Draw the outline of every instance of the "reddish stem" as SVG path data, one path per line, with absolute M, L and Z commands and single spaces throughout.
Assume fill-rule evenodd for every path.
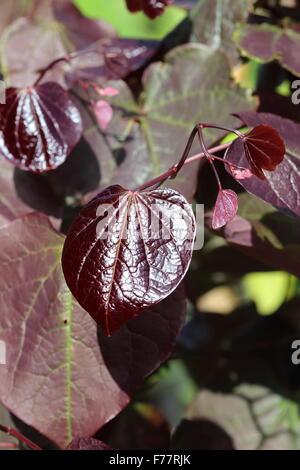
M 61 62 L 65 62 L 69 63 L 73 60 L 81 56 L 89 53 L 98 52 L 99 48 L 92 50 L 85 50 L 77 52 L 72 53 L 66 56 L 61 57 L 51 62 L 48 66 L 43 69 L 38 71 L 39 75 L 33 86 L 37 86 L 44 77 L 48 71 L 49 71 L 53 68 L 59 63 Z
M 201 147 L 202 147 L 204 153 L 212 168 L 218 184 L 219 191 L 222 190 L 222 187 L 220 179 L 217 171 L 213 162 L 213 158 L 210 152 L 206 146 L 202 130 L 203 126 L 206 126 L 201 124 L 198 127 L 198 135 Z
M 243 138 L 244 134 L 237 130 L 225 126 L 203 123 L 198 123 L 193 129 L 189 137 L 188 141 L 181 158 L 180 161 L 163 174 L 136 188 L 135 191 L 141 191 L 153 186 L 157 187 L 164 183 L 169 178 L 174 179 L 182 167 L 183 166 L 203 157 L 207 158 L 212 166 L 217 180 L 219 189 L 222 189 L 220 179 L 213 163 L 213 159 L 221 160 L 224 164 L 241 169 L 245 169 L 216 156 L 213 153 L 229 148 L 232 142 L 231 142 L 214 147 L 210 149 L 207 148 L 203 136 L 202 129 L 207 128 L 212 128 L 222 130 L 236 134 L 239 138 Z M 195 137 L 198 132 L 200 144 L 204 152 L 202 152 L 189 158 L 187 158 L 193 143 Z
M 148 188 L 163 182 L 167 179 L 171 177 L 172 175 L 177 173 L 177 164 L 171 168 L 161 175 L 157 177 L 135 189 L 137 191 L 141 191 Z M 182 166 L 189 164 L 195 161 L 204 157 L 205 157 L 205 152 L 200 153 L 192 156 L 188 158 L 183 162 Z M 224 144 L 208 149 L 210 150 L 208 151 L 213 153 L 227 149 L 231 144 L 231 142 L 229 143 Z
M 239 131 L 235 129 L 230 128 L 225 126 L 219 125 L 209 124 L 205 123 L 201 123 L 200 122 L 199 127 L 203 129 L 206 128 L 210 128 L 217 129 L 236 134 L 238 137 L 243 138 L 244 136 L 244 134 Z
M 0 424 L 0 431 L 1 431 L 17 438 L 18 440 L 23 442 L 33 449 L 36 450 L 42 450 L 42 448 L 37 445 L 23 435 L 17 431 L 11 428 L 9 428 Z
M 53 61 L 45 68 L 39 71 L 39 75 L 33 86 L 36 87 L 44 77 L 48 71 L 49 71 L 60 62 L 70 62 L 71 58 L 70 56 L 66 56 L 57 59 Z

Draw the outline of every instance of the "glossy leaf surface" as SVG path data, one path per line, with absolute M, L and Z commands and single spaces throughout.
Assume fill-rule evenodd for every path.
M 247 133 L 242 140 L 246 157 L 250 164 L 252 173 L 261 179 L 265 179 L 265 176 L 262 170 L 274 171 L 278 165 L 283 160 L 285 152 L 285 145 L 282 138 L 276 130 L 270 126 L 264 125 L 259 125 Z M 234 141 L 232 145 L 234 147 L 239 145 L 239 142 Z
M 185 274 L 191 259 L 195 228 L 194 215 L 187 201 L 178 193 L 168 188 L 144 192 L 128 191 L 115 184 L 97 195 L 80 213 L 73 223 L 68 233 L 64 247 L 62 262 L 66 281 L 73 294 L 82 306 L 102 327 L 106 334 L 110 335 L 125 322 L 168 296 L 177 286 Z
M 273 114 L 265 113 L 243 112 L 238 114 L 244 124 L 251 127 L 262 125 L 270 126 L 276 129 L 283 139 L 285 144 L 286 150 L 284 158 L 274 171 L 264 171 L 265 179 L 262 180 L 254 176 L 248 179 L 240 180 L 240 184 L 249 192 L 259 197 L 265 201 L 288 214 L 300 217 L 300 200 L 298 196 L 298 189 L 300 186 L 300 151 L 299 138 L 300 126 L 292 121 Z M 242 141 L 238 139 L 231 145 L 224 157 L 237 165 L 247 167 L 248 163 L 243 147 Z
M 59 85 L 53 82 L 48 82 L 36 87 L 28 87 L 23 89 L 9 88 L 6 93 L 6 104 L 0 105 L 0 149 L 4 156 L 18 167 L 40 173 L 57 167 L 63 163 L 72 149 L 80 139 L 82 129 L 81 118 L 79 112 L 71 100 L 67 92 Z

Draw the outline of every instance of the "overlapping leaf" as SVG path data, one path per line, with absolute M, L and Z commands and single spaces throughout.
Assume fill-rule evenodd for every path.
M 16 192 L 14 183 L 13 174 L 14 169 L 12 165 L 8 162 L 0 154 L 0 227 L 31 211 L 30 207 L 23 203 L 19 198 Z
M 183 325 L 186 315 L 186 300 L 185 289 L 181 283 L 174 292 L 158 304 L 155 305 L 141 315 L 132 319 L 118 329 L 111 337 L 107 337 L 99 328 L 98 332 L 99 342 L 104 360 L 112 376 L 121 388 L 132 396 L 142 384 L 146 377 L 152 373 L 161 363 L 167 360 L 175 344 L 177 336 Z
M 244 0 L 236 0 L 233 2 L 230 0 L 202 0 L 196 4 L 190 15 L 193 25 L 191 40 L 208 46 L 213 50 L 220 50 L 226 54 L 231 64 L 237 62 L 239 55 L 232 37 L 234 31 L 237 23 L 243 23 L 246 21 L 252 1 Z
M 281 28 L 274 25 L 267 24 L 255 25 L 251 25 L 244 24 L 239 27 L 234 34 L 234 38 L 238 46 L 243 54 L 249 57 L 253 57 L 263 62 L 269 62 L 276 59 L 280 62 L 282 66 L 290 71 L 295 75 L 300 76 L 300 62 L 299 55 L 294 53 L 300 46 L 300 35 L 296 28 Z
M 149 191 L 128 191 L 118 185 L 114 185 L 99 193 L 80 213 L 73 223 L 68 233 L 64 247 L 62 262 L 65 277 L 68 285 L 75 297 L 109 336 L 125 322 L 167 297 L 178 285 L 184 276 L 191 260 L 195 229 L 194 215 L 187 201 L 178 193 L 168 188 Z
M 92 451 L 99 450 L 110 450 L 111 448 L 103 442 L 95 439 L 93 438 L 76 438 L 68 445 L 66 449 L 69 450 L 94 450 Z
M 40 173 L 57 167 L 63 163 L 72 149 L 80 139 L 82 130 L 81 118 L 79 112 L 66 91 L 61 86 L 54 82 L 48 82 L 38 86 L 19 89 L 10 87 L 6 92 L 6 103 L 0 106 L 0 150 L 4 156 L 18 167 Z
M 258 113 L 245 112 L 237 114 L 244 124 L 250 127 L 262 125 L 270 126 L 276 129 L 282 137 L 285 143 L 286 151 L 283 161 L 279 164 L 275 171 L 264 171 L 266 180 L 260 180 L 254 176 L 240 181 L 242 185 L 246 190 L 286 213 L 299 217 L 300 215 L 300 201 L 298 191 L 300 184 L 300 153 L 299 136 L 300 126 L 289 120 L 272 114 L 264 113 Z M 248 163 L 241 140 L 237 140 L 228 150 L 225 156 L 226 159 L 240 166 L 247 167 Z
M 38 214 L 31 214 L 15 221 L 0 230 L 1 250 L 0 270 L 1 296 L 0 339 L 7 344 L 7 367 L 0 368 L 0 396 L 2 403 L 24 421 L 38 430 L 60 446 L 65 446 L 75 437 L 90 435 L 115 415 L 128 403 L 129 397 L 120 390 L 104 365 L 99 349 L 95 324 L 73 299 L 63 279 L 60 266 L 60 255 L 64 239 L 52 229 L 47 218 Z
M 233 85 L 230 79 L 228 63 L 224 55 L 207 47 L 194 44 L 189 44 L 175 49 L 167 55 L 165 63 L 155 63 L 149 66 L 143 77 L 144 92 L 137 104 L 124 82 L 113 82 L 113 86 L 121 92 L 109 100 L 114 109 L 114 119 L 108 129 L 107 140 L 112 151 L 125 157 L 111 181 L 113 183 L 121 183 L 126 187 L 133 188 L 162 173 L 178 161 L 190 132 L 196 123 L 205 120 L 210 122 L 223 120 L 234 126 L 238 124 L 234 118 L 228 115 L 236 109 L 249 109 L 254 107 L 255 102 L 247 97 L 244 91 Z M 199 161 L 184 167 L 176 179 L 167 185 L 181 192 L 189 201 L 195 192 Z M 207 131 L 207 141 L 211 143 L 216 139 L 217 133 Z M 191 150 L 198 153 L 199 145 Z
M 1 297 L 0 338 L 7 346 L 7 367 L 0 367 L 0 401 L 19 418 L 39 431 L 58 445 L 64 447 L 74 438 L 91 435 L 122 410 L 144 378 L 163 362 L 170 353 L 185 316 L 185 303 L 182 290 L 145 314 L 143 323 L 141 316 L 119 332 L 120 347 L 113 347 L 114 341 L 103 345 L 105 360 L 101 355 L 99 347 L 103 339 L 97 333 L 96 325 L 86 312 L 75 302 L 64 281 L 60 266 L 60 257 L 64 238 L 52 229 L 47 217 L 36 212 L 15 220 L 0 229 L 1 254 L 0 265 L 0 293 Z M 132 362 L 123 361 L 129 354 Z M 139 351 L 132 347 L 139 343 Z M 120 350 L 124 356 L 120 362 Z M 131 387 L 127 386 L 129 380 Z

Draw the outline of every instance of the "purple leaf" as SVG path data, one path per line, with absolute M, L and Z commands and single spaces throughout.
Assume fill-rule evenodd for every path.
M 269 62 L 275 59 L 279 61 L 282 66 L 296 75 L 300 77 L 300 63 L 299 56 L 294 52 L 300 48 L 300 33 L 290 27 L 281 28 L 274 25 L 264 23 L 259 25 L 249 24 L 244 24 L 239 27 L 234 34 L 234 38 L 243 55 L 258 59 L 263 62 Z
M 233 219 L 237 212 L 238 206 L 238 202 L 236 193 L 232 190 L 229 189 L 225 190 L 219 190 L 213 214 L 212 223 L 212 228 L 217 229 L 225 225 L 232 219 Z
M 107 102 L 103 100 L 99 100 L 93 104 L 93 110 L 100 128 L 104 131 L 106 129 L 113 116 L 113 110 L 110 104 Z
M 249 14 L 249 10 L 245 4 L 244 0 L 221 0 L 202 0 L 196 2 L 195 8 L 190 15 L 193 28 L 191 38 L 191 42 L 198 42 L 207 47 L 212 51 L 218 50 L 223 52 L 229 62 L 231 67 L 240 61 L 240 55 L 234 42 L 232 37 L 238 23 L 243 25 L 247 20 Z M 183 0 L 178 3 L 180 7 L 180 3 L 190 3 Z
M 104 140 L 95 126 L 84 124 L 89 129 L 86 138 L 90 140 L 91 133 L 97 140 L 93 145 L 99 155 L 99 162 L 107 176 L 106 168 L 110 169 L 115 162 L 115 158 L 109 158 L 110 152 L 121 157 L 121 162 L 108 180 L 105 178 L 101 183 L 100 190 L 111 184 L 117 184 L 121 182 L 124 187 L 136 187 L 167 170 L 179 160 L 190 132 L 196 122 L 200 122 L 203 117 L 203 106 L 206 111 L 206 117 L 209 122 L 219 121 L 222 117 L 230 126 L 238 126 L 238 120 L 228 115 L 235 109 L 250 109 L 255 103 L 247 97 L 243 91 L 234 85 L 230 79 L 228 62 L 222 53 L 209 51 L 196 44 L 190 44 L 176 48 L 167 54 L 165 62 L 151 64 L 143 74 L 144 94 L 143 102 L 135 100 L 125 83 L 120 81 L 110 83 L 121 92 L 109 100 L 114 110 L 114 117 L 109 126 Z M 184 167 L 176 179 L 168 181 L 168 185 L 181 193 L 190 201 L 193 197 L 196 188 L 200 161 L 198 160 Z M 213 144 L 219 136 L 213 131 L 207 129 L 207 144 Z M 223 93 L 215 94 L 213 99 L 207 101 L 205 95 L 210 93 L 212 88 L 220 89 Z M 191 154 L 199 152 L 199 148 L 197 144 L 191 148 Z M 189 78 L 188 82 L 181 70 L 185 70 Z M 196 62 L 200 67 L 193 67 Z M 84 122 L 87 121 L 85 112 Z
M 111 337 L 107 337 L 100 328 L 98 331 L 99 342 L 104 360 L 112 376 L 119 386 L 131 396 L 136 393 L 139 388 L 148 375 L 158 368 L 160 364 L 168 359 L 175 345 L 176 339 L 183 325 L 186 315 L 186 302 L 185 289 L 181 283 L 168 297 L 120 327 Z
M 8 88 L 6 92 L 6 104 L 0 105 L 1 116 L 0 121 L 0 149 L 4 156 L 18 167 L 39 173 L 57 167 L 63 163 L 80 138 L 82 130 L 81 118 L 78 110 L 71 100 L 68 93 L 59 85 L 53 82 L 48 82 L 36 87 L 29 87 L 22 89 Z
M 68 233 L 63 250 L 62 263 L 67 284 L 78 301 L 102 327 L 106 334 L 110 335 L 124 323 L 165 298 L 176 288 L 184 276 L 191 260 L 193 243 L 195 232 L 195 222 L 193 212 L 184 197 L 169 188 L 140 192 L 126 190 L 116 184 L 98 194 L 80 213 L 73 223 Z
M 241 180 L 240 183 L 246 190 L 286 213 L 300 217 L 300 200 L 298 196 L 298 189 L 300 186 L 300 149 L 299 138 L 300 126 L 290 120 L 271 114 L 265 113 L 243 112 L 237 114 L 244 124 L 250 127 L 262 125 L 271 126 L 277 130 L 284 140 L 286 149 L 285 156 L 283 160 L 278 166 L 275 171 L 265 171 L 264 174 L 267 179 L 261 180 L 253 176 L 249 179 Z M 239 166 L 247 166 L 247 159 L 244 150 L 242 140 L 236 139 L 228 150 L 225 155 L 225 159 Z
M 165 7 L 171 4 L 174 0 L 126 0 L 126 3 L 129 10 L 134 13 L 139 11 L 143 11 L 149 18 L 153 19 L 160 15 L 164 12 Z
M 75 6 L 70 0 L 53 0 L 52 4 L 54 19 L 63 25 L 66 34 L 73 45 L 79 50 L 89 46 L 99 40 L 116 37 L 116 34 L 113 28 L 108 24 L 103 21 L 85 17 Z
M 111 449 L 108 445 L 103 442 L 90 437 L 88 438 L 77 438 L 72 441 L 67 447 L 66 450 L 111 450 Z
M 65 42 L 61 33 L 64 28 L 53 28 L 53 19 L 50 8 L 50 3 L 47 2 L 49 8 L 40 12 L 36 21 L 31 20 L 28 18 L 19 18 L 11 25 L 5 31 L 2 37 L 3 41 L 2 49 L 3 59 L 5 63 L 4 78 L 12 87 L 26 87 L 32 85 L 38 76 L 37 71 L 47 67 L 50 62 L 61 57 L 64 57 L 68 52 L 65 47 Z M 45 81 L 58 81 L 63 84 L 64 71 L 59 65 L 50 71 L 46 76 Z M 48 7 L 44 1 L 41 6 Z
M 12 221 L 21 216 L 31 212 L 30 208 L 20 200 L 17 194 L 14 183 L 14 167 L 8 162 L 0 155 L 0 227 L 7 224 L 8 222 Z
M 61 252 L 64 238 L 53 230 L 47 217 L 37 213 L 33 213 L 19 219 L 0 229 L 0 299 L 1 303 L 0 330 L 0 338 L 7 346 L 6 360 L 7 366 L 0 366 L 0 397 L 3 405 L 25 422 L 35 428 L 58 445 L 64 448 L 73 438 L 91 435 L 123 409 L 130 399 L 114 381 L 105 365 L 98 346 L 97 331 L 95 323 L 74 300 L 65 283 L 60 265 Z
M 242 140 L 246 157 L 250 165 L 252 173 L 261 179 L 265 179 L 265 176 L 262 170 L 263 169 L 270 171 L 274 171 L 278 165 L 283 160 L 285 152 L 285 146 L 282 138 L 275 129 L 270 126 L 264 125 L 260 125 L 255 127 L 245 135 Z M 232 145 L 236 145 L 233 141 Z

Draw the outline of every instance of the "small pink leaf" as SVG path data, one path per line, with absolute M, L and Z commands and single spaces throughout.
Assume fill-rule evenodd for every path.
M 99 125 L 102 130 L 104 131 L 107 127 L 112 118 L 113 114 L 113 112 L 112 108 L 110 104 L 103 100 L 99 100 L 93 104 L 93 109 Z
M 229 189 L 225 190 L 219 190 L 218 196 L 216 202 L 213 214 L 212 223 L 212 228 L 217 229 L 223 226 L 232 219 L 233 219 L 237 212 L 238 206 L 238 202 L 236 193 L 232 190 Z
M 230 165 L 230 170 L 232 174 L 233 177 L 237 180 L 241 180 L 249 178 L 253 176 L 253 173 L 249 170 L 251 169 L 243 168 L 239 168 L 231 166 Z
M 106 87 L 97 89 L 98 93 L 102 96 L 109 96 L 107 97 L 115 96 L 119 94 L 119 90 L 110 86 L 108 86 Z

